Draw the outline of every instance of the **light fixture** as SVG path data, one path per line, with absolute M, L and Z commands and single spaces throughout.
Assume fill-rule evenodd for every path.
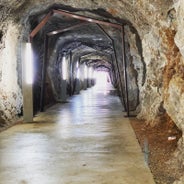
M 63 80 L 66 80 L 67 78 L 67 67 L 66 58 L 67 57 L 63 56 L 62 61 L 62 76 Z
M 84 67 L 84 78 L 87 79 L 88 77 L 88 69 L 86 65 Z
M 76 68 L 79 68 L 79 62 L 76 63 Z
M 93 69 L 94 68 L 90 67 L 88 69 L 89 78 L 92 79 L 93 77 Z
M 87 19 L 89 22 L 93 22 L 93 20 L 89 18 Z
M 33 82 L 33 55 L 31 43 L 26 43 L 25 50 L 25 73 L 26 83 L 28 84 L 32 84 Z
M 59 32 L 57 31 L 53 31 L 52 34 L 53 35 L 57 34 Z
M 80 79 L 80 68 L 78 68 L 77 71 L 77 79 Z

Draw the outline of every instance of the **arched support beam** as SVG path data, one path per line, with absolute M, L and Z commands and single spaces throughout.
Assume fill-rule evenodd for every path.
M 113 23 L 96 19 L 83 16 L 61 10 L 51 10 L 42 20 L 32 31 L 29 35 L 29 39 L 28 37 L 29 42 L 32 42 L 33 39 L 37 34 L 46 24 L 49 20 L 54 14 L 59 14 L 76 19 L 84 21 L 86 23 L 87 22 L 94 23 L 106 26 L 110 26 L 121 30 L 122 29 L 122 25 L 117 23 Z M 44 105 L 44 94 L 45 88 L 44 90 L 46 68 L 48 44 L 48 40 L 47 36 L 49 36 L 61 33 L 62 32 L 70 30 L 80 26 L 85 23 L 81 23 L 82 24 L 75 25 L 68 28 L 65 28 L 65 30 L 59 30 L 48 33 L 46 37 L 45 35 L 44 46 L 44 57 L 42 74 L 41 97 L 40 106 L 40 110 L 43 111 Z M 24 101 L 26 100 L 24 97 Z M 33 99 L 32 102 L 33 103 Z M 33 104 L 31 105 L 33 106 Z M 24 59 L 23 60 L 24 62 Z
M 104 34 L 111 42 L 113 46 L 114 55 L 116 64 L 118 70 L 118 74 L 120 82 L 120 85 L 122 97 L 125 110 L 127 113 L 128 118 L 130 116 L 129 107 L 129 100 L 127 86 L 128 86 L 127 82 L 127 73 L 123 73 L 126 74 L 125 76 L 124 74 L 124 81 L 125 85 L 126 99 L 124 94 L 123 91 L 123 86 L 122 79 L 123 77 L 121 75 L 120 69 L 116 54 L 115 46 L 114 41 L 108 33 L 98 24 L 98 26 Z M 124 38 L 121 39 L 123 40 L 122 47 L 123 48 L 125 48 L 124 47 Z M 123 52 L 123 57 L 124 59 L 125 52 L 124 54 L 125 50 L 124 49 L 122 49 Z M 124 65 L 124 72 L 126 69 L 126 65 Z M 125 60 L 123 59 L 123 63 L 126 63 L 124 62 Z M 123 27 L 122 25 L 121 29 Z M 122 36 L 124 36 L 123 34 Z

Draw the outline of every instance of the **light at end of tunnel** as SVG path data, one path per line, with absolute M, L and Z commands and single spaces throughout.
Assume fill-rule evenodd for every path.
M 93 79 L 96 79 L 97 72 L 98 71 L 94 70 L 93 75 Z
M 62 76 L 63 80 L 66 80 L 67 78 L 67 67 L 66 58 L 67 57 L 63 56 L 62 63 Z
M 26 83 L 28 84 L 32 84 L 33 82 L 33 55 L 31 43 L 26 43 L 25 52 L 25 73 Z

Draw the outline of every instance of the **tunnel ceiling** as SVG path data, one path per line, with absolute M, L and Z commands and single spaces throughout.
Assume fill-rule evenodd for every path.
M 108 27 L 107 33 L 105 30 L 108 26 L 102 26 L 98 24 L 88 22 L 79 20 L 71 17 L 55 14 L 53 14 L 48 21 L 44 27 L 40 30 L 36 36 L 37 41 L 41 41 L 44 42 L 44 35 L 48 34 L 50 44 L 49 45 L 49 49 L 56 52 L 52 52 L 52 60 L 56 60 L 59 54 L 64 53 L 68 55 L 71 51 L 73 56 L 74 54 L 77 60 L 85 56 L 81 63 L 85 63 L 88 65 L 90 60 L 90 66 L 94 68 L 98 68 L 98 70 L 104 66 L 104 69 L 111 68 L 110 63 L 108 60 L 112 60 L 111 56 L 114 52 L 113 44 L 111 39 L 109 39 L 108 35 L 112 36 L 112 40 L 115 36 L 120 38 L 117 39 L 121 39 L 121 35 L 115 28 Z M 31 17 L 30 24 L 32 30 L 41 22 L 45 15 L 35 16 Z M 89 53 L 95 55 L 99 55 L 95 59 L 90 57 Z
M 126 18 L 119 18 L 115 17 L 105 10 L 103 9 L 80 9 L 54 4 L 42 11 L 34 10 L 38 12 L 31 12 L 25 22 L 27 26 L 23 35 L 28 38 L 32 30 L 34 32 L 36 26 L 38 26 L 47 15 L 50 17 L 49 18 L 33 39 L 34 50 L 39 61 L 35 62 L 41 65 L 37 68 L 42 68 L 43 62 L 45 35 L 47 35 L 49 41 L 48 65 L 47 71 L 51 81 L 51 85 L 56 97 L 59 93 L 59 87 L 60 79 L 57 77 L 63 75 L 60 71 L 63 56 L 65 55 L 67 59 L 72 57 L 72 67 L 75 68 L 78 61 L 81 64 L 85 63 L 87 65 L 94 68 L 96 70 L 101 70 L 109 72 L 109 75 L 114 78 L 113 81 L 117 80 L 116 77 L 120 78 L 120 74 L 114 72 L 123 73 L 124 68 L 123 63 L 123 39 L 122 25 L 128 25 L 138 37 L 136 29 L 133 26 Z M 88 21 L 80 19 L 75 15 L 79 15 L 83 17 L 89 17 Z M 134 109 L 138 100 L 133 98 L 131 100 L 137 102 L 132 105 Z M 37 74 L 37 78 L 41 78 L 40 73 L 42 73 L 40 69 Z M 99 24 L 91 21 L 93 19 L 100 20 Z M 66 10 L 71 14 L 74 16 L 68 16 Z M 72 70 L 74 76 L 76 76 L 76 71 Z M 132 71 L 132 79 L 136 76 Z M 47 13 L 52 12 L 51 17 Z M 139 97 L 134 93 L 135 98 Z M 106 24 L 101 24 L 102 22 L 106 22 Z M 37 81 L 37 85 L 39 85 L 39 81 Z M 136 89 L 136 84 L 133 84 Z M 134 90 L 136 94 L 137 90 Z
M 23 21 L 22 24 L 26 26 L 24 34 L 24 39 L 28 38 L 28 35 L 32 29 L 33 30 L 36 25 L 38 25 L 43 18 L 50 10 L 55 9 L 60 9 L 68 11 L 89 17 L 95 18 L 101 20 L 128 25 L 136 32 L 138 31 L 139 36 L 141 37 L 141 35 L 149 30 L 151 24 L 155 24 L 153 19 L 151 17 L 152 14 L 158 13 L 160 20 L 165 19 L 167 12 L 168 7 L 172 4 L 172 0 L 167 0 L 161 1 L 156 0 L 151 3 L 150 2 L 136 1 L 129 1 L 125 0 L 116 2 L 109 0 L 104 4 L 103 1 L 85 1 L 85 2 L 78 0 L 74 2 L 69 0 L 65 1 L 63 4 L 59 1 L 55 0 L 53 3 L 47 0 L 37 1 L 36 0 L 28 1 L 22 0 L 18 1 L 2 0 L 0 4 L 1 8 L 2 19 L 6 19 L 10 14 L 17 16 L 13 18 L 17 21 Z M 82 45 L 84 49 L 79 56 L 81 57 L 85 51 L 85 49 L 92 48 L 99 51 L 103 52 L 104 54 L 108 53 L 112 54 L 113 52 L 112 44 L 103 32 L 98 25 L 88 23 L 88 25 L 82 25 L 79 27 L 72 30 L 67 31 L 52 37 L 51 46 L 50 50 L 52 51 L 56 50 L 56 56 L 51 58 L 56 58 L 58 53 L 65 52 L 78 52 L 77 48 Z M 54 14 L 43 28 L 36 37 L 40 42 L 44 40 L 44 34 L 54 31 L 59 30 L 73 26 L 82 23 L 82 21 L 69 17 L 58 14 Z M 109 26 L 102 26 L 105 31 L 116 41 L 121 39 L 121 35 L 118 30 Z M 144 10 L 141 10 L 143 6 Z M 102 60 L 98 60 L 99 62 Z
M 1 100 L 0 107 L 0 121 L 5 120 L 8 124 L 18 118 L 18 114 L 22 112 L 23 101 L 22 68 L 22 43 L 28 41 L 29 34 L 52 9 L 60 9 L 84 16 L 114 23 L 118 23 L 125 25 L 125 56 L 127 63 L 129 100 L 132 111 L 136 109 L 138 114 L 138 118 L 146 120 L 148 124 L 154 126 L 158 123 L 167 122 L 171 120 L 184 132 L 183 114 L 184 110 L 184 92 L 183 88 L 184 80 L 184 51 L 183 47 L 184 43 L 184 33 L 183 29 L 184 25 L 184 0 L 178 0 L 88 0 L 0 0 L 0 96 Z M 96 68 L 96 70 L 104 70 L 110 72 L 114 86 L 119 90 L 119 94 L 122 98 L 126 96 L 125 90 L 126 84 L 125 75 L 122 50 L 122 35 L 121 30 L 107 26 L 99 26 L 95 24 L 90 24 L 82 25 L 83 21 L 61 15 L 54 14 L 43 28 L 41 29 L 33 40 L 34 52 L 36 69 L 35 73 L 34 94 L 36 101 L 40 102 L 41 97 L 41 84 L 47 85 L 47 102 L 52 101 L 51 97 L 59 96 L 61 93 L 61 87 L 60 83 L 62 80 L 61 62 L 58 58 L 62 59 L 62 54 L 67 53 L 67 61 L 72 61 L 75 68 L 78 62 L 85 63 Z M 57 35 L 50 36 L 49 41 L 48 58 L 46 58 L 48 62 L 46 80 L 43 81 L 42 73 L 44 64 L 44 35 L 51 32 L 77 25 L 81 23 L 81 26 L 70 29 Z M 178 157 L 182 166 L 184 165 L 184 141 L 180 139 Z M 109 38 L 108 35 L 113 39 L 113 43 Z M 71 79 L 67 82 L 73 84 Z M 76 77 L 76 71 L 73 76 Z
M 137 63 L 136 61 L 136 67 L 142 71 L 138 74 L 139 81 L 144 81 L 142 73 L 145 73 L 143 53 L 141 42 L 143 38 L 147 38 L 145 35 L 149 33 L 152 27 L 158 27 L 165 24 L 168 15 L 168 11 L 172 8 L 173 2 L 172 0 L 165 0 L 161 1 L 157 0 L 149 0 L 151 1 L 141 0 L 136 1 L 120 0 L 115 1 L 109 0 L 105 2 L 100 0 L 87 0 L 83 1 L 79 0 L 74 1 L 72 0 L 67 0 L 63 1 L 57 0 L 52 1 L 46 0 L 32 0 L 28 1 L 24 0 L 0 0 L 1 21 L 2 23 L 0 26 L 3 34 L 5 32 L 4 27 L 7 28 L 9 23 L 14 22 L 17 35 L 20 39 L 19 41 L 28 41 L 30 32 L 38 25 L 45 15 L 53 9 L 68 11 L 77 14 L 105 21 L 127 25 L 128 29 L 127 29 L 132 35 L 131 41 L 127 40 L 127 48 L 131 46 L 128 44 L 132 42 L 131 48 L 133 45 L 135 49 L 135 59 L 139 58 Z M 123 61 L 122 52 L 122 36 L 121 31 L 115 28 L 104 26 L 99 27 L 98 25 L 89 23 L 86 25 L 82 25 L 66 31 L 57 35 L 50 36 L 49 41 L 49 67 L 52 63 L 54 67 L 54 61 L 63 53 L 72 53 L 73 61 L 78 61 L 88 53 L 98 56 L 97 52 L 101 52 L 101 56 L 97 58 L 85 57 L 84 62 L 85 62 L 96 67 L 102 67 L 107 68 L 112 67 L 111 59 L 116 60 L 120 63 L 120 72 L 123 72 L 122 59 Z M 82 23 L 82 21 L 69 17 L 58 14 L 54 14 L 36 36 L 33 41 L 34 42 L 35 56 L 38 65 L 42 65 L 44 52 L 44 34 L 67 28 Z M 17 60 L 18 65 L 17 68 L 21 68 L 20 52 L 19 51 Z M 106 33 L 112 38 L 115 44 L 116 44 L 114 49 L 111 41 L 106 34 Z M 132 71 L 132 76 L 138 75 L 133 69 Z M 115 57 L 114 50 L 116 50 L 117 59 Z M 19 73 L 18 79 L 20 82 L 21 76 Z M 145 58 L 149 56 L 149 52 L 146 56 Z M 39 75 L 42 71 L 38 71 Z M 138 51 L 136 50 L 138 46 Z M 141 82 L 139 88 L 142 84 Z
M 5 19 L 9 17 L 8 15 L 12 14 L 16 20 L 20 20 L 23 14 L 25 19 L 27 16 L 40 15 L 52 6 L 54 8 L 59 8 L 75 12 L 79 12 L 81 10 L 86 10 L 86 12 L 80 12 L 81 14 L 85 14 L 91 17 L 95 17 L 99 16 L 103 19 L 102 17 L 106 17 L 106 19 L 113 20 L 120 22 L 128 22 L 132 24 L 138 31 L 140 35 L 147 32 L 152 24 L 156 24 L 155 20 L 158 18 L 163 21 L 167 15 L 169 7 L 173 5 L 173 0 L 153 0 L 149 1 L 141 0 L 119 0 L 115 1 L 111 0 L 104 1 L 94 0 L 85 1 L 75 0 L 77 1 L 69 0 L 62 1 L 58 0 L 51 1 L 49 0 L 33 0 L 29 1 L 25 0 L 1 0 L 0 4 L 1 6 L 1 10 L 2 18 Z

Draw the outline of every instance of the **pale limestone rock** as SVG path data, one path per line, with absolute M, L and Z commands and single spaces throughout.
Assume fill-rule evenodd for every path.
M 184 178 L 183 176 L 180 180 L 179 182 L 179 180 L 174 182 L 173 184 L 183 184 L 184 182 Z
M 164 103 L 164 106 L 167 110 L 167 112 L 169 115 L 174 121 L 179 128 L 180 129 L 182 129 L 182 125 L 184 125 L 184 113 L 183 115 L 184 109 L 184 80 L 179 77 L 176 74 L 171 80 L 169 84 L 168 95 Z
M 175 6 L 177 21 L 177 32 L 175 38 L 175 42 L 179 49 L 183 57 L 184 57 L 184 30 L 183 32 L 184 24 L 184 18 L 183 20 L 184 12 L 184 1 L 182 0 L 177 0 L 179 1 L 175 2 Z
M 184 131 L 184 92 L 184 80 L 178 76 L 176 74 L 171 80 L 169 84 L 168 94 L 166 98 L 164 104 L 165 109 L 166 107 L 167 112 L 169 115 L 171 117 L 178 127 L 183 133 Z M 177 153 L 176 151 L 177 157 L 181 166 L 184 166 L 184 133 L 183 136 L 179 141 L 178 144 Z
M 153 125 L 156 123 L 155 120 L 160 113 L 159 109 L 162 104 L 163 99 L 162 94 L 162 74 L 163 66 L 164 68 L 166 62 L 164 57 L 162 56 L 160 48 L 161 46 L 160 44 L 161 40 L 158 34 L 158 30 L 153 29 L 152 31 L 145 35 L 143 41 L 142 39 L 143 53 L 144 60 L 146 64 L 146 80 L 144 84 L 140 89 L 140 101 L 141 111 L 138 116 L 138 118 L 143 119 L 145 119 Z
M 176 155 L 175 155 L 178 160 L 180 168 L 184 168 L 184 133 L 178 142 L 178 147 L 176 153 Z M 184 182 L 184 174 L 180 179 L 174 182 L 173 184 L 183 184 Z M 182 125 L 182 130 L 184 130 L 184 125 Z
M 17 118 L 17 114 L 20 113 L 21 108 L 22 104 L 22 97 L 21 90 L 18 84 L 17 71 L 17 46 L 18 42 L 17 38 L 19 33 L 18 34 L 19 31 L 16 25 L 11 22 L 9 22 L 4 40 L 5 40 L 4 47 L 1 51 L 0 58 L 1 67 L 2 73 L 0 84 L 0 99 L 1 97 L 0 109 L 2 112 L 2 118 L 6 120 L 7 121 L 11 121 L 16 119 Z
M 130 46 L 130 54 L 132 57 L 132 62 L 134 66 L 134 68 L 137 72 L 138 77 L 137 78 L 137 82 L 140 90 L 141 86 L 142 87 L 145 75 L 144 77 L 144 67 L 143 62 L 145 61 L 142 61 L 141 54 L 138 49 L 136 43 L 136 34 L 131 32 L 129 27 L 127 25 L 126 27 L 126 34 L 128 42 Z
M 138 76 L 137 81 L 140 93 L 140 113 L 138 117 L 145 119 L 154 124 L 158 116 L 162 113 L 159 109 L 163 102 L 167 112 L 181 130 L 184 131 L 183 125 L 184 121 L 184 109 L 183 80 L 180 75 L 172 76 L 168 86 L 164 87 L 169 89 L 163 89 L 163 69 L 169 62 L 173 63 L 174 59 L 173 57 L 168 59 L 167 52 L 169 45 L 163 41 L 163 39 L 160 34 L 166 26 L 169 29 L 176 30 L 175 42 L 184 57 L 184 18 L 184 0 L 166 0 L 168 1 L 152 0 L 148 1 L 142 0 L 92 0 L 67 0 L 63 1 L 59 0 L 34 0 L 30 1 L 22 0 L 0 0 L 0 6 L 2 6 L 0 14 L 0 27 L 4 34 L 5 33 L 0 44 L 0 93 L 1 97 L 0 110 L 3 114 L 3 117 L 8 121 L 16 118 L 22 104 L 22 96 L 20 87 L 16 81 L 21 80 L 17 78 L 17 50 L 18 36 L 20 36 L 20 29 L 18 29 L 19 23 L 23 24 L 24 28 L 22 37 L 27 39 L 29 32 L 28 17 L 44 11 L 55 3 L 73 7 L 94 10 L 101 8 L 115 17 L 125 20 L 130 22 L 137 31 L 142 41 L 143 56 L 146 69 L 146 78 L 144 82 L 142 82 L 143 76 L 142 59 L 137 49 L 135 42 L 135 35 L 128 30 L 127 34 L 127 38 L 130 43 L 130 53 L 134 67 L 138 72 Z M 184 142 L 182 138 L 178 145 L 178 157 L 183 158 Z M 175 18 L 175 11 L 169 12 L 175 6 L 176 16 L 176 21 Z M 184 60 L 182 57 L 180 65 L 184 65 Z M 183 180 L 179 181 L 174 184 L 180 184 Z M 9 20 L 12 20 L 17 23 L 13 23 Z M 90 16 L 94 16 L 91 12 Z M 180 161 L 183 162 L 181 158 Z
M 134 108 L 135 110 L 135 105 L 137 106 L 136 102 L 138 101 L 139 95 L 137 95 L 137 90 L 141 88 L 145 79 L 145 69 L 144 64 L 142 60 L 141 55 L 143 53 L 140 53 L 141 48 L 138 50 L 136 34 L 132 32 L 128 26 L 126 26 L 125 28 L 126 40 L 127 44 L 128 42 L 129 51 L 130 52 L 126 53 L 127 57 L 127 63 L 128 67 L 127 68 L 129 79 L 132 82 L 129 82 L 129 100 L 131 104 L 133 104 L 132 101 L 134 101 Z
M 167 91 L 167 95 L 164 103 L 164 107 L 165 107 L 169 115 L 173 120 L 182 132 L 184 132 L 184 86 L 184 82 L 183 75 L 182 76 L 183 71 L 180 72 L 182 73 L 178 73 L 174 75 L 169 84 L 168 90 Z M 184 15 L 184 1 L 182 0 L 175 0 L 174 3 L 174 7 L 176 11 L 176 25 L 177 23 L 176 29 L 175 42 L 181 54 L 182 55 L 178 64 L 178 65 L 181 69 L 184 65 L 184 31 L 183 33 L 184 21 L 183 17 Z M 184 167 L 184 133 L 183 134 L 182 138 L 178 141 L 177 158 L 179 159 L 179 163 Z M 183 184 L 184 182 L 184 176 L 180 181 L 177 181 L 173 184 Z

